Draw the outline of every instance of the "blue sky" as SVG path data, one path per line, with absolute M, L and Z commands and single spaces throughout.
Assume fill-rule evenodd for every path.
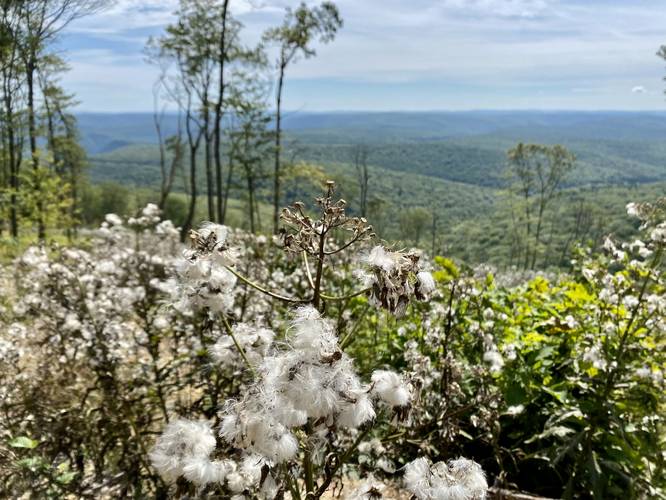
M 666 64 L 654 55 L 660 45 L 666 43 L 666 0 L 337 0 L 346 25 L 332 44 L 318 47 L 318 57 L 298 62 L 289 72 L 284 107 L 306 111 L 343 110 L 597 109 L 666 110 L 664 95 Z M 72 69 L 62 82 L 79 97 L 81 111 L 151 111 L 155 70 L 144 62 L 142 50 L 148 35 L 157 34 L 170 22 L 178 0 L 117 0 L 110 9 L 72 24 L 64 34 L 60 44 Z M 298 0 L 230 0 L 236 17 L 244 23 L 246 40 L 257 40 L 266 27 L 280 23 L 285 7 L 298 5 Z

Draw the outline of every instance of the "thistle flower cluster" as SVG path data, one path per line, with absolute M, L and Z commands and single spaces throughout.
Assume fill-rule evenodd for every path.
M 391 414 L 395 423 L 405 423 L 423 382 L 388 370 L 375 370 L 367 383 L 357 375 L 352 358 L 343 351 L 333 323 L 320 315 L 326 301 L 340 301 L 347 297 L 323 294 L 324 261 L 372 233 L 364 219 L 346 217 L 344 200 L 332 201 L 334 186 L 331 182 L 325 196 L 317 200 L 321 213 L 320 219 L 312 220 L 298 203 L 283 212 L 283 220 L 290 226 L 281 237 L 286 253 L 303 254 L 306 300 L 270 291 L 240 275 L 243 284 L 280 301 L 309 303 L 294 310 L 283 341 L 277 343 L 275 331 L 258 325 L 240 322 L 226 330 L 207 350 L 217 364 L 237 366 L 242 358 L 254 376 L 254 381 L 243 389 L 239 397 L 227 400 L 221 407 L 218 446 L 203 448 L 194 458 L 190 448 L 176 445 L 169 428 L 153 450 L 154 465 L 167 481 L 182 476 L 200 486 L 213 483 L 234 493 L 247 492 L 267 498 L 274 498 L 274 493 L 298 488 L 297 474 L 302 474 L 308 497 L 320 498 L 350 454 L 339 451 L 361 427 L 376 419 L 378 412 Z M 210 223 L 192 235 L 192 249 L 186 252 L 179 270 L 186 299 L 193 307 L 222 313 L 233 316 L 235 273 L 230 268 L 237 261 L 227 242 L 227 229 Z M 434 277 L 420 268 L 418 253 L 392 253 L 377 246 L 368 262 L 375 273 L 371 280 L 380 305 L 401 315 L 411 299 L 426 300 L 435 289 Z M 229 478 L 230 464 L 210 459 L 214 447 L 217 454 L 241 454 L 241 462 L 260 464 L 260 474 L 245 474 L 251 481 L 241 487 Z M 358 487 L 352 498 L 378 498 L 383 487 L 371 480 Z M 381 458 L 374 464 L 382 470 L 396 472 L 393 463 Z M 352 232 L 342 243 L 332 243 L 335 230 Z M 306 255 L 315 257 L 315 273 L 311 272 Z M 285 281 L 272 273 L 272 281 Z M 210 444 L 209 430 L 202 433 Z
M 128 226 L 124 218 L 109 213 L 98 230 L 81 230 L 86 237 L 81 248 L 70 246 L 30 247 L 10 266 L 1 266 L 0 279 L 4 277 L 4 271 L 11 271 L 12 283 L 0 293 L 0 305 L 9 304 L 0 314 L 0 370 L 5 376 L 0 391 L 1 427 L 6 436 L 32 436 L 41 443 L 34 459 L 43 459 L 39 474 L 30 478 L 30 489 L 38 497 L 64 494 L 54 487 L 57 476 L 77 467 L 76 478 L 60 485 L 75 495 L 107 498 L 125 496 L 135 488 L 151 489 L 141 446 L 127 446 L 130 441 L 145 440 L 152 422 L 159 421 L 174 408 L 187 408 L 192 398 L 178 393 L 165 397 L 167 390 L 201 386 L 201 364 L 181 362 L 201 348 L 194 320 L 164 305 L 177 259 L 173 257 L 180 246 L 177 231 L 170 221 L 156 221 L 154 209 L 148 209 L 152 225 L 139 231 Z M 23 491 L 20 474 L 5 475 L 4 462 L 0 467 L 0 496 Z M 79 466 L 61 450 L 88 449 Z M 109 467 L 95 473 L 93 463 L 105 462 Z M 126 480 L 115 480 L 121 467 Z M 4 445 L 0 444 L 0 455 L 6 458 Z M 4 292 L 9 292 L 10 301 L 3 301 Z
M 190 235 L 191 248 L 183 252 L 183 258 L 178 266 L 178 272 L 182 283 L 181 296 L 182 301 L 177 307 L 185 309 L 189 306 L 196 310 L 205 309 L 213 313 L 223 313 L 228 312 L 233 308 L 234 300 L 232 291 L 236 283 L 236 277 L 227 267 L 236 264 L 236 253 L 227 243 L 228 227 L 206 222 L 198 231 L 192 231 Z
M 341 351 L 332 325 L 309 305 L 295 311 L 286 348 L 266 357 L 258 369 L 259 379 L 240 401 L 229 401 L 225 406 L 221 426 L 221 436 L 236 447 L 262 455 L 275 465 L 294 458 L 298 451 L 298 441 L 294 432 L 309 422 L 322 439 L 331 431 L 338 428 L 355 429 L 376 417 L 373 399 L 383 400 L 389 407 L 396 409 L 407 406 L 412 396 L 411 388 L 396 374 L 389 372 L 376 372 L 373 376 L 373 384 L 369 386 L 361 382 L 355 372 L 351 358 Z
M 169 423 L 157 440 L 149 455 L 151 463 L 165 481 L 172 483 L 181 477 L 201 488 L 210 484 L 225 485 L 232 494 L 232 500 L 242 500 L 247 497 L 242 493 L 256 488 L 261 483 L 259 493 L 262 498 L 272 499 L 276 496 L 277 488 L 272 478 L 264 477 L 265 459 L 256 455 L 247 455 L 239 462 L 229 459 L 211 459 L 217 443 L 210 422 L 179 419 Z
M 426 301 L 436 289 L 434 279 L 430 273 L 421 269 L 420 262 L 420 254 L 414 251 L 406 252 L 390 251 L 381 246 L 376 246 L 363 259 L 363 263 L 367 265 L 369 273 L 363 272 L 357 273 L 364 285 L 370 287 L 370 299 L 376 306 L 386 309 L 398 317 L 403 316 L 409 303 L 413 297 L 420 301 Z
M 244 324 L 237 324 L 233 329 L 234 336 L 250 360 L 261 362 L 256 369 L 258 375 L 254 385 L 250 386 L 239 400 L 227 400 L 221 412 L 220 435 L 230 446 L 242 450 L 244 466 L 238 467 L 230 460 L 211 460 L 210 456 L 217 445 L 208 423 L 178 420 L 169 424 L 151 452 L 151 462 L 166 482 L 184 477 L 198 486 L 214 483 L 237 493 L 248 490 L 258 491 L 267 498 L 273 498 L 279 479 L 274 472 L 279 465 L 297 458 L 305 426 L 310 425 L 312 434 L 308 446 L 320 462 L 332 433 L 340 429 L 355 429 L 375 419 L 377 402 L 398 413 L 405 413 L 413 397 L 413 387 L 394 372 L 376 370 L 369 385 L 362 383 L 355 372 L 351 358 L 341 351 L 333 326 L 311 306 L 304 306 L 294 312 L 288 337 L 284 346 L 261 358 L 260 353 L 252 357 L 250 346 L 261 346 L 262 350 L 270 348 L 273 337 L 273 331 Z M 222 336 L 211 349 L 214 358 L 221 360 L 232 356 L 228 342 L 221 342 Z M 235 469 L 247 471 L 243 475 L 245 482 L 234 478 Z M 256 473 L 247 473 L 248 467 Z M 254 469 L 246 465 L 255 464 Z
M 404 478 L 407 489 L 419 500 L 485 500 L 488 487 L 484 473 L 480 465 L 473 461 L 463 458 L 452 460 L 447 463 L 439 462 L 432 464 L 425 458 L 418 458 L 405 466 Z

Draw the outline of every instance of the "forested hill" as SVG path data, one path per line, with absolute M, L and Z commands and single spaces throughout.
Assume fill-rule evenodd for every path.
M 284 121 L 288 141 L 297 159 L 323 164 L 351 163 L 353 145 L 362 144 L 369 148 L 368 162 L 374 166 L 401 172 L 411 172 L 452 181 L 492 187 L 501 184 L 506 151 L 518 142 L 561 143 L 575 153 L 579 161 L 576 176 L 568 180 L 571 185 L 633 184 L 666 180 L 666 112 L 597 112 L 473 111 L 469 112 L 349 112 L 321 113 L 287 112 Z M 152 184 L 157 170 L 151 167 L 158 159 L 148 148 L 134 146 L 154 144 L 156 140 L 152 113 L 102 114 L 83 113 L 78 116 L 84 146 L 93 158 L 92 179 L 109 179 L 140 185 Z M 166 115 L 164 123 L 165 135 L 176 131 L 176 115 Z

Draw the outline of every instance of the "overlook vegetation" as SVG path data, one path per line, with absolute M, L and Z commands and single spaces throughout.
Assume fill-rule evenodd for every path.
M 664 277 L 666 244 L 666 112 L 296 112 L 284 109 L 294 67 L 335 41 L 346 23 L 332 1 L 298 3 L 286 8 L 280 22 L 251 37 L 235 14 L 235 0 L 180 0 L 171 20 L 147 38 L 142 56 L 155 72 L 151 113 L 81 114 L 61 78 L 69 69 L 57 43 L 71 23 L 110 7 L 100 0 L 7 0 L 0 3 L 0 378 L 0 498 L 153 498 L 257 500 L 307 500 L 666 499 L 666 281 Z

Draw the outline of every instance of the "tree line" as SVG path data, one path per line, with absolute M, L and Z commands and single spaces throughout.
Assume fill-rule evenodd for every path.
M 59 35 L 72 21 L 100 10 L 106 2 L 99 0 L 3 0 L 0 5 L 0 236 L 7 233 L 16 239 L 23 225 L 37 231 L 40 240 L 45 238 L 47 227 L 57 225 L 70 231 L 75 228 L 79 206 L 79 187 L 85 163 L 85 154 L 79 143 L 76 122 L 71 110 L 77 101 L 61 86 L 60 77 L 69 68 L 52 47 Z

